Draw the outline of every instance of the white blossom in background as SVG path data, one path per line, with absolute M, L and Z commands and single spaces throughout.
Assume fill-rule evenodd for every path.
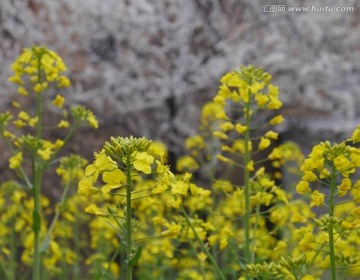
M 219 78 L 226 72 L 241 64 L 253 64 L 264 67 L 271 74 L 281 90 L 284 103 L 284 113 L 289 119 L 286 129 L 290 129 L 299 123 L 311 130 L 349 130 L 360 121 L 360 5 L 358 1 L 328 1 L 331 5 L 355 7 L 353 12 L 293 12 L 262 13 L 262 5 L 277 1 L 223 0 L 138 0 L 134 1 L 100 0 L 0 0 L 0 54 L 3 59 L 0 72 L 1 96 L 1 110 L 8 106 L 8 92 L 15 90 L 5 81 L 10 72 L 10 63 L 20 52 L 22 48 L 35 44 L 44 44 L 60 53 L 68 64 L 73 84 L 73 92 L 69 92 L 70 102 L 87 104 L 95 111 L 104 126 L 122 126 L 131 133 L 164 140 L 174 146 L 181 145 L 183 137 L 195 131 L 197 120 L 201 106 L 216 94 Z M 299 6 L 324 5 L 324 1 L 289 1 L 279 1 L 288 6 Z

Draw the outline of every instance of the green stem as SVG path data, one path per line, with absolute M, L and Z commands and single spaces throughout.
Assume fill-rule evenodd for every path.
M 42 174 L 42 172 L 36 160 L 33 163 L 33 172 L 34 176 L 33 181 L 33 194 L 34 200 L 33 221 L 34 243 L 33 269 L 33 280 L 39 280 L 40 278 L 41 257 L 40 254 L 40 241 L 41 219 L 40 193 Z
M 250 247 L 251 242 L 250 237 L 250 232 L 251 228 L 250 221 L 251 210 L 250 199 L 251 193 L 249 181 L 250 173 L 247 167 L 251 157 L 249 144 L 250 138 L 250 104 L 250 97 L 249 100 L 246 104 L 245 111 L 245 125 L 247 126 L 247 130 L 245 131 L 244 138 L 244 184 L 245 192 L 244 190 L 245 200 L 245 208 L 244 221 L 245 239 L 244 256 L 245 262 L 245 266 L 252 263 L 252 259 Z M 246 280 L 249 280 L 250 278 L 246 272 Z
M 256 218 L 255 223 L 253 230 L 253 240 L 256 240 L 256 235 L 259 222 L 260 212 L 260 203 L 258 203 L 256 204 L 255 215 Z M 251 252 L 252 250 L 251 258 L 251 262 L 254 262 L 255 256 L 255 246 L 256 246 L 255 242 L 252 242 L 252 247 Z
M 132 188 L 131 167 L 131 155 L 129 154 L 127 155 L 126 170 L 126 176 L 127 180 L 126 187 L 127 194 L 126 203 L 126 220 L 127 218 L 126 227 L 126 250 L 128 263 L 127 266 L 126 279 L 128 280 L 132 280 L 132 264 L 130 264 L 130 261 L 132 257 L 132 225 L 131 221 L 132 217 L 131 200 L 132 194 Z
M 329 216 L 330 218 L 328 230 L 329 238 L 330 261 L 331 280 L 336 280 L 336 269 L 335 254 L 334 233 L 334 219 L 333 221 L 334 213 L 334 199 L 336 188 L 336 171 L 335 167 L 332 168 L 331 179 L 330 197 L 329 202 Z
M 66 196 L 68 192 L 69 188 L 71 184 L 71 181 L 69 181 L 65 187 L 60 200 L 59 205 L 59 209 L 57 210 L 55 215 L 51 222 L 50 226 L 46 234 L 41 247 L 40 248 L 40 253 L 44 253 L 47 249 L 47 248 L 50 243 L 52 233 L 57 222 L 64 207 Z M 70 174 L 70 179 L 72 176 L 72 171 Z
M 34 205 L 33 216 L 33 221 L 34 243 L 33 270 L 33 280 L 38 280 L 41 278 L 40 271 L 41 264 L 40 247 L 40 236 L 39 236 L 41 228 L 41 212 L 40 199 L 42 176 L 42 168 L 40 164 L 37 156 L 33 154 L 32 157 L 33 190 Z M 36 131 L 36 137 L 39 141 L 42 137 L 42 120 L 43 114 L 42 101 L 42 97 L 41 93 L 36 93 L 36 114 L 37 118 Z M 38 82 L 41 83 L 41 55 L 38 58 Z
M 215 269 L 220 279 L 225 280 L 225 276 L 223 274 L 216 261 L 215 260 L 207 247 L 201 239 L 200 237 L 193 226 L 187 213 L 183 207 L 181 205 L 181 210 L 189 227 L 190 227 L 194 234 L 194 235 L 199 243 L 199 244 L 201 248 L 207 256 Z

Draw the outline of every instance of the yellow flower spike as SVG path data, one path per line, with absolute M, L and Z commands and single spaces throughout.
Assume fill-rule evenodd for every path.
M 259 151 L 264 150 L 270 146 L 271 142 L 269 139 L 262 137 L 259 144 L 258 149 L 261 150 Z
M 121 182 L 124 182 L 126 178 L 125 174 L 119 169 L 115 169 L 115 170 L 108 172 L 104 172 L 102 176 L 103 182 L 106 183 L 101 189 L 102 192 L 104 193 L 108 193 L 112 190 L 121 187 Z
M 284 119 L 282 115 L 278 115 L 278 116 L 273 117 L 269 122 L 270 125 L 274 125 L 281 124 L 284 120 Z
M 321 193 L 317 190 L 316 190 L 311 194 L 311 198 L 310 207 L 317 206 L 322 206 L 324 204 L 325 194 Z
M 133 167 L 137 170 L 142 172 L 146 174 L 150 174 L 151 172 L 151 165 L 154 161 L 154 157 L 150 155 L 145 152 L 137 152 L 134 158 Z
M 297 184 L 296 189 L 297 193 L 300 194 L 310 193 L 311 191 L 311 190 L 309 186 L 309 182 L 305 181 L 301 181 Z
M 55 98 L 52 103 L 55 106 L 59 108 L 62 108 L 65 100 L 65 98 L 58 94 L 57 94 Z
M 9 168 L 12 169 L 16 169 L 21 165 L 23 158 L 23 153 L 21 152 L 19 152 L 13 156 L 9 159 Z

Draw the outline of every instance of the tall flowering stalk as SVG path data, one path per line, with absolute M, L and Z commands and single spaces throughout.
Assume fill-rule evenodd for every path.
M 13 155 L 9 160 L 9 167 L 16 170 L 19 176 L 31 191 L 34 202 L 32 228 L 34 236 L 33 269 L 33 279 L 37 280 L 41 278 L 41 254 L 47 250 L 48 244 L 46 241 L 41 247 L 40 233 L 42 229 L 41 207 L 40 198 L 42 190 L 44 172 L 55 162 L 56 156 L 62 147 L 66 144 L 80 124 L 84 121 L 89 122 L 90 126 L 97 127 L 97 121 L 92 113 L 84 108 L 79 106 L 71 109 L 73 120 L 73 126 L 69 130 L 70 122 L 66 119 L 67 114 L 64 109 L 64 118 L 58 124 L 54 124 L 54 127 L 60 129 L 68 129 L 67 136 L 63 139 L 58 139 L 54 142 L 44 139 L 44 112 L 47 106 L 45 92 L 54 87 L 57 91 L 70 86 L 70 82 L 68 78 L 62 74 L 66 71 L 66 66 L 61 58 L 53 51 L 41 46 L 36 46 L 24 50 L 17 60 L 12 64 L 13 76 L 9 78 L 9 81 L 18 85 L 18 92 L 22 98 L 35 103 L 35 112 L 20 111 L 13 123 L 17 129 L 26 128 L 28 134 L 18 135 L 14 134 L 6 129 L 7 125 L 13 117 L 9 112 L 2 114 L 0 119 L 2 122 L 0 126 L 2 136 Z M 61 94 L 57 94 L 50 105 L 59 108 L 63 108 L 65 99 Z M 26 174 L 25 169 L 26 164 L 30 165 L 31 174 Z M 17 108 L 21 107 L 20 102 L 13 101 L 13 105 Z
M 253 225 L 251 219 L 252 215 L 260 216 L 259 210 L 262 203 L 260 200 L 255 207 L 253 202 L 256 191 L 254 188 L 254 178 L 261 177 L 264 172 L 263 168 L 256 172 L 256 164 L 261 162 L 256 162 L 254 157 L 258 152 L 269 148 L 272 140 L 277 140 L 277 133 L 273 131 L 269 130 L 262 136 L 257 136 L 254 129 L 259 126 L 265 128 L 266 124 L 257 123 L 262 110 L 277 110 L 281 108 L 282 104 L 278 97 L 279 93 L 278 88 L 271 84 L 271 75 L 258 68 L 249 65 L 248 67 L 241 67 L 239 72 L 236 70 L 225 75 L 221 80 L 221 85 L 218 94 L 213 100 L 222 107 L 215 116 L 222 121 L 218 131 L 216 131 L 212 134 L 225 142 L 222 146 L 222 154 L 218 156 L 218 160 L 243 169 L 243 186 L 239 188 L 243 191 L 244 215 L 243 224 L 245 237 L 243 251 L 244 264 L 252 264 L 255 260 L 255 255 L 253 252 L 256 240 L 257 222 Z M 284 120 L 280 114 L 270 120 L 269 125 L 272 126 L 280 123 Z M 276 159 L 275 154 L 271 154 L 270 159 Z M 254 146 L 257 141 L 257 150 Z M 247 273 L 245 278 L 249 279 Z M 241 160 L 238 159 L 240 155 Z
M 302 179 L 296 187 L 297 192 L 302 195 L 311 196 L 310 207 L 322 207 L 326 209 L 327 214 L 314 219 L 314 223 L 323 235 L 323 237 L 317 236 L 312 232 L 308 232 L 304 238 L 300 241 L 301 246 L 306 250 L 315 252 L 314 261 L 317 257 L 322 258 L 323 266 L 329 269 L 331 279 L 334 280 L 343 275 L 345 271 L 351 271 L 352 267 L 358 262 L 357 254 L 352 254 L 350 250 L 339 251 L 339 248 L 352 241 L 357 230 L 360 226 L 360 221 L 357 217 L 357 208 L 351 208 L 347 210 L 346 204 L 355 204 L 360 202 L 360 180 L 354 181 L 352 177 L 360 166 L 360 149 L 354 147 L 344 142 L 332 145 L 328 140 L 315 146 L 301 168 L 303 175 Z M 359 126 L 354 132 L 351 140 L 354 144 L 360 141 Z M 339 212 L 339 208 L 346 210 Z
M 102 202 L 107 196 L 114 197 L 113 202 L 106 204 L 106 209 L 99 208 L 95 203 L 91 203 L 84 211 L 107 219 L 109 224 L 117 231 L 121 241 L 125 247 L 126 261 L 126 279 L 129 280 L 133 279 L 133 268 L 138 262 L 142 253 L 142 244 L 136 246 L 137 243 L 154 238 L 169 237 L 176 236 L 182 228 L 178 225 L 168 225 L 168 229 L 158 234 L 150 236 L 136 236 L 135 224 L 137 223 L 133 214 L 133 206 L 134 202 L 148 198 L 152 196 L 159 195 L 167 190 L 173 176 L 169 169 L 169 167 L 163 164 L 164 150 L 160 148 L 147 139 L 130 137 L 131 138 L 112 137 L 110 142 L 106 142 L 101 152 L 95 155 L 95 161 L 91 164 L 87 166 L 85 172 L 86 178 L 79 182 L 78 193 L 85 196 L 92 196 L 92 201 Z M 136 183 L 143 176 L 149 176 L 153 174 L 157 178 L 152 185 L 138 188 Z M 101 174 L 102 181 L 100 189 L 96 186 Z

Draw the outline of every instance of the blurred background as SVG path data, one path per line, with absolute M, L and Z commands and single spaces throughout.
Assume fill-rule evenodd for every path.
M 355 0 L 340 1 L 198 0 L 122 0 L 0 0 L 0 55 L 1 59 L 0 76 L 0 110 L 4 111 L 10 106 L 11 96 L 17 89 L 6 80 L 11 74 L 11 64 L 24 48 L 36 44 L 45 45 L 60 54 L 68 66 L 68 74 L 73 85 L 66 93 L 67 106 L 81 103 L 93 110 L 100 121 L 98 131 L 83 131 L 73 143 L 73 150 L 89 158 L 93 151 L 97 151 L 110 136 L 144 136 L 166 143 L 173 157 L 183 154 L 183 139 L 196 132 L 201 107 L 216 94 L 221 76 L 239 66 L 250 64 L 263 68 L 273 76 L 273 83 L 279 86 L 283 107 L 281 111 L 287 121 L 280 127 L 281 141 L 292 140 L 300 143 L 306 154 L 316 142 L 327 139 L 346 139 L 360 121 L 360 2 Z M 291 7 L 314 7 L 323 7 L 321 11 L 289 11 Z M 1 168 L 7 164 L 7 158 L 1 160 Z M 339 6 L 343 11 L 329 11 Z

